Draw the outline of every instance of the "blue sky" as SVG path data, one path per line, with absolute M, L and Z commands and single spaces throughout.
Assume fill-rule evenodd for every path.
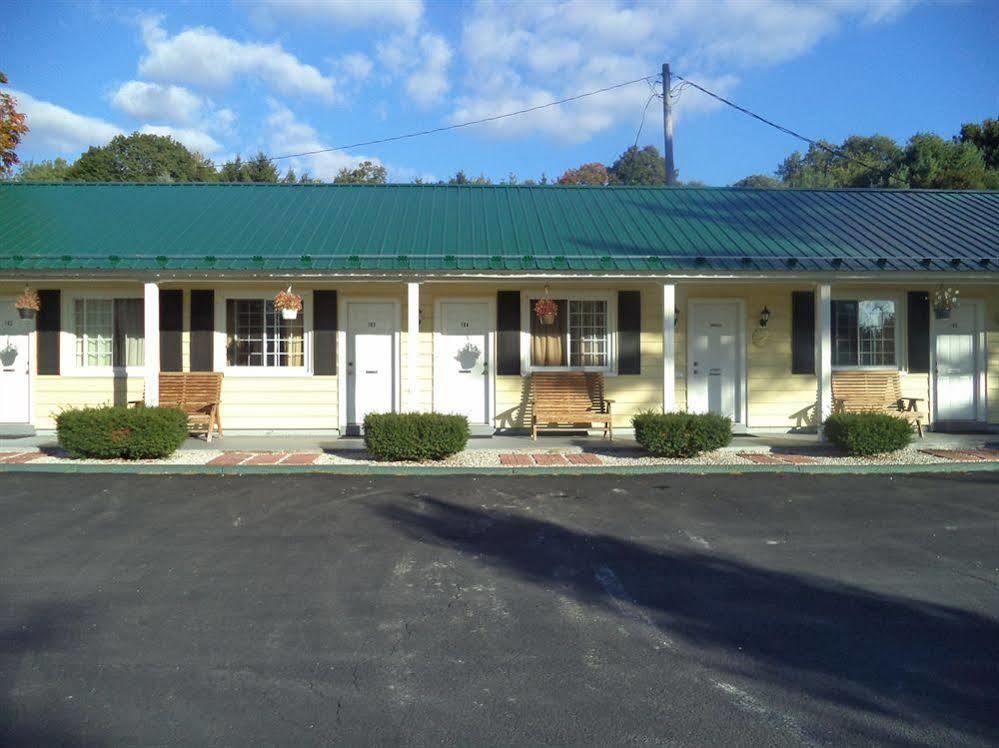
M 895 0 L 795 3 L 772 0 L 717 2 L 541 2 L 523 3 L 324 0 L 248 0 L 244 2 L 54 3 L 16 1 L 5 7 L 0 34 L 0 63 L 33 128 L 20 149 L 21 159 L 70 158 L 124 130 L 169 134 L 220 162 L 237 154 L 285 154 L 385 137 L 510 111 L 658 72 L 662 62 L 703 85 L 800 132 L 837 141 L 852 133 L 883 133 L 902 140 L 918 130 L 953 135 L 961 123 L 999 115 L 999 2 L 918 3 Z M 633 141 L 649 89 L 642 83 L 575 103 L 456 132 L 280 162 L 331 180 L 338 169 L 368 157 L 387 165 L 392 181 L 446 177 L 459 169 L 500 179 L 512 172 L 522 178 L 557 175 L 588 160 L 609 163 Z M 676 160 L 681 177 L 722 186 L 750 173 L 771 173 L 778 162 L 801 144 L 687 88 L 677 103 Z M 662 107 L 653 100 L 639 143 L 661 145 Z

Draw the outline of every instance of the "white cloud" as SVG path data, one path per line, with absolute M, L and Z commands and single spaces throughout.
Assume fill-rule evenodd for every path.
M 429 31 L 415 34 L 406 33 L 396 35 L 378 44 L 376 48 L 379 60 L 393 78 L 396 71 L 409 71 L 403 76 L 405 92 L 420 107 L 428 107 L 441 101 L 450 88 L 448 71 L 453 58 L 453 50 L 443 36 Z
M 367 79 L 371 73 L 373 68 L 373 62 L 368 56 L 362 53 L 356 52 L 343 55 L 336 63 L 336 67 L 341 71 L 344 76 L 356 81 L 363 81 Z
M 276 155 L 307 152 L 328 148 L 331 146 L 322 140 L 315 129 L 307 123 L 300 121 L 288 107 L 272 99 L 268 101 L 270 112 L 265 122 L 267 129 L 271 134 L 271 143 L 267 152 Z M 377 163 L 381 163 L 379 159 L 370 156 L 350 155 L 341 151 L 333 151 L 283 160 L 277 164 L 284 170 L 292 167 L 299 175 L 306 172 L 325 181 L 332 181 L 341 168 L 354 168 L 362 161 L 368 160 Z
M 144 124 L 139 131 L 143 133 L 170 137 L 186 146 L 190 150 L 206 155 L 213 154 L 221 148 L 221 144 L 205 132 L 199 130 L 186 128 L 177 128 L 165 125 L 158 125 Z
M 334 81 L 313 66 L 300 61 L 277 44 L 238 41 L 222 35 L 210 27 L 190 27 L 171 37 L 163 28 L 159 17 L 144 17 L 141 22 L 146 53 L 139 63 L 139 73 L 153 79 L 221 89 L 230 85 L 240 76 L 256 77 L 281 92 L 298 95 L 313 96 L 328 100 L 334 99 Z
M 121 128 L 104 120 L 75 113 L 70 110 L 50 102 L 39 100 L 24 92 L 9 89 L 10 94 L 16 98 L 19 110 L 25 113 L 30 130 L 24 140 L 25 146 L 32 147 L 43 146 L 54 150 L 59 153 L 75 155 L 92 145 L 103 145 L 116 135 L 123 133 Z
M 422 0 L 263 0 L 262 7 L 274 15 L 327 24 L 336 28 L 374 27 L 387 25 L 396 27 L 415 28 L 421 20 L 424 10 Z
M 521 109 L 658 72 L 663 61 L 670 61 L 674 69 L 723 95 L 732 90 L 749 69 L 784 63 L 814 50 L 819 43 L 850 23 L 882 24 L 901 16 L 912 4 L 911 0 L 840 0 L 824 3 L 791 3 L 781 0 L 678 0 L 626 4 L 617 0 L 598 3 L 587 0 L 561 0 L 557 2 L 489 2 L 479 2 L 463 22 L 461 44 L 464 94 L 455 99 L 449 119 L 458 122 Z M 626 123 L 636 127 L 649 93 L 647 85 L 636 85 L 478 128 L 494 137 L 519 137 L 539 133 L 570 142 L 585 141 L 598 133 Z M 676 104 L 680 116 L 718 108 L 718 102 L 688 88 Z M 645 128 L 661 127 L 661 106 L 650 106 Z
M 138 119 L 157 120 L 188 124 L 197 120 L 206 104 L 205 99 L 180 86 L 132 80 L 122 84 L 111 96 L 112 105 Z

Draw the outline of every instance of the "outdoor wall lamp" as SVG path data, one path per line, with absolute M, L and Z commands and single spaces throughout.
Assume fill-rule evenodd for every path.
M 762 329 L 767 327 L 771 312 L 770 312 L 769 308 L 765 306 L 761 312 L 759 320 L 759 325 Z

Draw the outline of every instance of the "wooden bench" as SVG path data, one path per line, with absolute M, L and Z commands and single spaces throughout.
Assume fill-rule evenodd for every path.
M 888 412 L 903 418 L 916 425 L 919 436 L 923 435 L 920 412 L 917 405 L 923 398 L 901 396 L 900 375 L 895 371 L 835 371 L 832 376 L 832 388 L 834 412 Z
M 217 428 L 218 436 L 223 436 L 220 412 L 221 389 L 223 374 L 218 372 L 161 372 L 159 376 L 159 404 L 163 406 L 178 407 L 187 414 L 191 433 L 205 432 L 207 441 L 211 442 L 213 429 Z
M 532 417 L 532 439 L 536 440 L 539 428 L 578 427 L 583 423 L 588 428 L 595 423 L 603 424 L 603 434 L 608 440 L 612 440 L 611 400 L 605 399 L 603 376 L 598 373 L 567 372 L 532 373 L 530 387 L 530 402 Z

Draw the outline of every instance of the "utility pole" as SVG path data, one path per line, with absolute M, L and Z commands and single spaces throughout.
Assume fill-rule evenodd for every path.
M 670 97 L 671 79 L 670 66 L 667 62 L 662 67 L 662 91 L 664 124 L 664 150 L 665 184 L 669 186 L 675 186 L 675 169 L 673 153 L 673 127 Z

